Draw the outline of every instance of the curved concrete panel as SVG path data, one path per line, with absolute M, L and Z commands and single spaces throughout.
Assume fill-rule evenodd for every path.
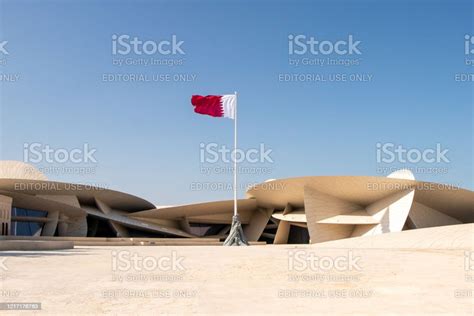
M 289 203 L 295 207 L 304 207 L 310 235 L 312 242 L 373 234 L 401 231 L 406 223 L 412 209 L 414 219 L 422 226 L 428 225 L 429 219 L 423 220 L 421 216 L 416 216 L 424 210 L 431 209 L 430 213 L 435 217 L 434 222 L 439 223 L 474 222 L 474 192 L 452 186 L 414 180 L 413 174 L 408 170 L 401 170 L 390 174 L 389 178 L 360 176 L 310 177 L 293 178 L 267 181 L 257 185 L 248 190 L 247 196 L 256 199 L 259 207 L 271 207 L 277 210 L 273 216 L 281 220 L 293 215 L 280 213 Z M 423 205 L 424 209 L 416 208 L 415 205 Z
M 357 236 L 387 233 L 409 228 L 427 227 L 474 221 L 474 192 L 428 182 L 416 181 L 410 170 L 398 170 L 387 177 L 343 176 L 304 177 L 266 181 L 247 190 L 247 199 L 238 200 L 238 206 L 243 228 L 250 240 L 257 240 L 263 236 L 277 244 L 297 241 L 308 242 L 308 232 L 312 243 Z M 80 236 L 93 235 L 99 232 L 117 236 L 138 235 L 148 232 L 186 237 L 218 234 L 221 239 L 227 234 L 233 213 L 233 200 L 162 207 L 157 207 L 145 200 L 126 193 L 84 185 L 50 181 L 32 166 L 19 162 L 0 162 L 0 194 L 10 198 L 14 207 L 47 211 L 49 217 L 40 219 L 24 216 L 14 216 L 14 221 L 45 223 L 41 234 L 52 237 L 56 233 L 65 236 Z M 86 216 L 91 216 L 90 221 L 91 226 L 88 233 Z M 107 220 L 107 224 L 97 218 Z M 304 237 L 295 239 L 298 234 Z
M 414 189 L 413 189 L 395 193 L 378 201 L 377 201 L 366 207 L 367 213 L 377 220 L 380 223 L 367 230 L 367 226 L 360 227 L 356 226 L 351 237 L 367 235 L 373 235 L 391 232 L 397 232 L 403 229 L 412 205 L 414 196 Z
M 315 243 L 338 239 L 347 238 L 351 236 L 353 229 L 353 225 L 345 225 L 323 224 L 319 222 L 329 219 L 339 215 L 350 213 L 363 210 L 362 206 L 340 199 L 318 191 L 306 185 L 304 188 L 305 209 L 307 218 L 307 223 L 311 242 Z
M 304 207 L 304 187 L 308 186 L 322 193 L 327 194 L 345 201 L 361 205 L 368 205 L 400 191 L 415 188 L 414 200 L 464 222 L 474 222 L 474 192 L 453 186 L 407 179 L 360 176 L 314 176 L 308 177 L 290 178 L 270 181 L 259 184 L 247 190 L 247 196 L 256 199 L 259 207 L 268 207 L 283 210 L 289 202 L 295 207 Z
M 380 224 L 380 220 L 377 219 L 370 215 L 365 211 L 355 211 L 345 214 L 338 215 L 331 217 L 318 221 L 319 224 L 350 224 L 359 225 L 376 224 Z
M 243 228 L 245 235 L 248 241 L 258 241 L 265 229 L 273 212 L 273 209 L 258 209 L 254 211 L 248 225 Z
M 415 180 L 414 174 L 409 170 L 407 169 L 400 169 L 388 175 L 387 178 L 402 179 L 411 180 Z
M 0 161 L 0 179 L 6 178 L 13 179 L 19 179 L 40 180 L 47 180 L 47 177 L 33 166 L 20 161 Z
M 342 240 L 337 240 L 316 244 L 315 247 L 327 248 L 370 248 L 399 249 L 461 249 L 472 250 L 473 237 L 474 231 L 474 224 L 460 224 L 447 226 L 428 228 L 416 229 L 399 232 L 395 232 L 376 236 L 366 236 L 353 238 Z
M 13 201 L 12 203 L 14 207 L 24 208 L 27 209 L 40 210 L 50 212 L 58 211 L 65 214 L 69 216 L 79 216 L 87 214 L 83 209 L 53 200 L 43 198 L 32 195 L 16 192 L 0 190 L 0 194 L 12 197 Z
M 117 213 L 112 213 L 106 214 L 99 210 L 95 208 L 84 206 L 88 214 L 102 219 L 106 219 L 127 227 L 148 231 L 156 233 L 162 233 L 171 235 L 175 236 L 186 237 L 195 237 L 195 236 L 179 229 L 162 225 L 156 224 L 142 220 L 121 215 Z
M 180 218 L 185 216 L 189 218 L 198 216 L 220 214 L 224 213 L 233 214 L 233 200 L 227 200 L 225 201 L 218 201 L 201 203 L 184 205 L 166 207 L 131 213 L 127 216 L 144 218 L 173 219 Z M 253 199 L 242 199 L 238 201 L 238 206 L 239 212 L 251 212 L 256 210 L 257 206 L 257 202 Z
M 299 209 L 286 214 L 282 212 L 277 212 L 272 215 L 273 218 L 283 221 L 294 222 L 301 223 L 305 223 L 307 222 L 305 210 L 303 209 Z
M 439 226 L 452 225 L 461 224 L 463 223 L 456 219 L 429 207 L 420 203 L 415 202 L 410 211 L 409 217 L 415 228 L 423 228 Z
M 0 190 L 15 192 L 32 195 L 72 195 L 76 196 L 81 204 L 86 204 L 95 205 L 95 198 L 98 198 L 109 206 L 113 208 L 129 211 L 139 211 L 154 208 L 153 204 L 141 198 L 129 194 L 107 189 L 86 185 L 59 182 L 21 179 L 0 179 Z
M 247 196 L 256 199 L 259 207 L 270 207 L 283 210 L 288 202 L 296 208 L 304 207 L 304 187 L 309 187 L 319 192 L 332 196 L 341 200 L 360 205 L 367 205 L 417 183 L 412 180 L 395 179 L 379 177 L 355 176 L 316 176 L 314 177 L 309 177 L 291 178 L 271 181 L 262 183 L 250 188 L 247 192 Z

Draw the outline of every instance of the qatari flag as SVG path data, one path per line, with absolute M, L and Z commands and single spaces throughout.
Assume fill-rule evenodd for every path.
M 192 104 L 196 113 L 208 115 L 215 117 L 226 117 L 231 119 L 235 119 L 236 97 L 235 93 L 230 95 L 209 95 L 205 96 L 197 95 L 193 95 L 191 99 Z

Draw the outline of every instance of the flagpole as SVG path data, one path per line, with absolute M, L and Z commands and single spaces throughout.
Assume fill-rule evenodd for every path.
M 235 90 L 236 104 L 235 108 L 234 129 L 234 216 L 238 216 L 237 203 L 237 114 L 238 102 L 237 93 Z
M 234 187 L 233 185 L 234 193 L 234 214 L 229 234 L 222 245 L 226 246 L 248 246 L 248 242 L 244 235 L 237 207 L 237 161 L 237 107 L 238 109 L 237 100 L 237 92 L 233 92 L 235 93 L 234 124 L 234 162 L 233 166 L 234 172 Z

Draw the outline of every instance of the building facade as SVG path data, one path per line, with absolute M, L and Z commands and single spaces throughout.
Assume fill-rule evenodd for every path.
M 319 176 L 270 180 L 250 188 L 245 199 L 238 200 L 238 207 L 245 235 L 251 241 L 262 241 L 275 244 L 298 243 L 317 243 L 345 238 L 389 233 L 405 230 L 450 225 L 458 225 L 474 222 L 474 192 L 442 184 L 416 181 L 410 171 L 402 170 L 385 177 L 345 176 Z M 158 207 L 146 200 L 126 193 L 85 185 L 48 181 L 46 177 L 33 167 L 25 163 L 13 161 L 1 161 L 0 166 L 0 211 L 1 235 L 22 236 L 122 237 L 225 238 L 229 232 L 233 211 L 233 201 L 229 200 L 185 205 Z

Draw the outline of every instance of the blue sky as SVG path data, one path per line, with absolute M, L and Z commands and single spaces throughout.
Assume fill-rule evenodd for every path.
M 71 150 L 86 144 L 95 149 L 96 163 L 46 162 L 32 163 L 41 168 L 70 166 L 89 167 L 93 174 L 60 172 L 46 175 L 54 180 L 97 184 L 142 196 L 157 204 L 175 204 L 232 198 L 232 191 L 226 187 L 215 188 L 232 182 L 231 173 L 203 174 L 202 167 L 226 167 L 223 161 L 213 164 L 200 161 L 200 144 L 216 143 L 220 146 L 232 147 L 233 121 L 196 115 L 190 104 L 191 94 L 226 94 L 239 91 L 239 148 L 250 149 L 262 145 L 271 150 L 272 162 L 241 164 L 258 170 L 240 176 L 242 185 L 261 182 L 267 179 L 311 175 L 362 175 L 385 176 L 389 170 L 401 167 L 435 169 L 414 173 L 418 179 L 452 184 L 473 190 L 473 82 L 455 81 L 455 74 L 472 74 L 472 66 L 466 65 L 466 59 L 474 59 L 464 51 L 465 34 L 474 34 L 472 1 L 130 1 L 0 1 L 0 42 L 8 40 L 6 64 L 0 64 L 0 75 L 20 75 L 17 82 L 1 82 L 0 159 L 24 160 L 24 145 L 33 143 Z M 144 57 L 132 53 L 125 56 L 112 54 L 112 38 L 114 34 L 156 41 L 169 40 L 174 35 L 182 44 L 184 55 L 152 55 L 147 58 L 181 60 L 181 66 L 117 66 L 112 63 L 117 58 L 136 60 Z M 360 55 L 288 55 L 288 35 L 303 35 L 333 42 L 347 40 L 349 35 L 360 42 Z M 437 144 L 446 149 L 449 162 L 379 162 L 376 157 L 377 143 L 400 145 L 407 149 L 423 150 L 436 148 Z M 182 74 L 196 78 L 187 82 L 104 82 L 103 74 L 125 74 L 149 76 Z M 372 76 L 368 82 L 287 82 L 278 80 L 281 74 L 312 74 L 326 79 L 330 74 Z M 288 58 L 322 58 L 355 60 L 359 64 L 352 66 L 290 66 Z

